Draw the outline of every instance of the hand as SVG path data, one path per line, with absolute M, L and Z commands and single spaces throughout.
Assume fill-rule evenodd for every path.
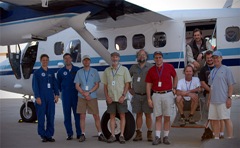
M 57 103 L 59 99 L 59 96 L 54 96 L 54 102 Z
M 232 100 L 231 99 L 227 99 L 226 104 L 226 108 L 229 109 L 230 108 L 232 104 Z
M 132 96 L 135 94 L 134 90 L 132 89 L 130 89 L 129 92 Z
M 86 100 L 90 100 L 91 98 L 89 95 L 85 97 Z
M 198 95 L 194 93 L 189 93 L 188 96 L 192 98 L 191 99 L 195 101 L 196 103 L 198 100 Z
M 107 97 L 106 100 L 108 104 L 111 104 L 113 102 L 111 97 Z
M 40 105 L 42 104 L 41 101 L 41 100 L 42 99 L 38 98 L 37 97 L 36 102 L 39 106 Z
M 195 61 L 192 63 L 194 67 L 192 68 L 197 69 L 200 67 L 200 64 L 196 61 Z
M 124 96 L 121 96 L 118 101 L 121 105 L 124 101 L 125 99 L 125 97 Z
M 200 53 L 197 58 L 197 61 L 202 61 L 203 55 L 204 54 Z
M 150 108 L 153 108 L 153 103 L 151 99 L 148 99 L 148 104 Z

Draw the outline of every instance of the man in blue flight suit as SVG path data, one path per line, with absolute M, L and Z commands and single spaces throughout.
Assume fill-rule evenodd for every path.
M 68 53 L 67 53 L 63 55 L 63 59 L 65 64 L 65 66 L 58 71 L 57 76 L 58 83 L 59 87 L 59 89 L 62 93 L 61 96 L 63 109 L 64 117 L 64 124 L 66 129 L 67 135 L 68 135 L 66 139 L 68 140 L 72 140 L 73 132 L 72 128 L 71 109 L 72 109 L 75 121 L 75 125 L 76 129 L 77 139 L 79 139 L 81 134 L 80 123 L 80 115 L 76 113 L 77 104 L 78 100 L 78 93 L 75 87 L 74 79 L 76 74 L 79 69 L 79 68 L 73 65 L 72 64 L 72 58 L 70 54 Z
M 34 72 L 33 77 L 32 84 L 32 88 L 34 93 L 35 101 L 35 105 L 37 110 L 38 124 L 38 133 L 41 137 L 42 138 L 42 142 L 47 142 L 47 141 L 51 142 L 55 142 L 55 138 L 52 138 L 54 134 L 54 129 L 55 103 L 57 103 L 59 94 L 57 81 L 55 77 L 54 72 L 52 71 L 48 68 L 49 56 L 46 54 L 42 54 L 40 58 L 41 66 L 41 67 Z M 46 116 L 46 129 L 45 126 L 45 114 Z

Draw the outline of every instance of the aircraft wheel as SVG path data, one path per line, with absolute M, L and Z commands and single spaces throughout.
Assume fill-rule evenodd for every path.
M 23 122 L 35 122 L 33 121 L 37 120 L 36 110 L 33 102 L 28 102 L 27 107 L 27 111 L 26 108 L 25 102 L 21 107 L 20 110 L 20 115 L 22 119 Z
M 125 140 L 128 140 L 132 138 L 135 132 L 135 120 L 133 116 L 129 110 L 125 115 L 126 121 L 125 129 L 124 134 Z M 110 119 L 110 114 L 105 111 L 101 119 L 101 125 L 102 131 L 104 135 L 107 139 L 111 136 Z M 120 118 L 119 114 L 116 114 L 115 121 L 116 119 L 115 130 L 115 135 L 117 140 L 119 139 L 120 133 Z

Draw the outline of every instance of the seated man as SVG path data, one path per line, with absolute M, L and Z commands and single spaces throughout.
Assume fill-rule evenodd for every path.
M 194 73 L 193 67 L 189 65 L 187 65 L 184 69 L 185 78 L 181 79 L 178 81 L 177 90 L 176 95 L 177 93 L 176 103 L 181 117 L 180 122 L 180 126 L 184 126 L 186 123 L 185 115 L 184 114 L 183 110 L 184 104 L 184 100 L 189 101 L 191 101 L 191 108 L 190 113 L 188 119 L 190 124 L 194 124 L 195 122 L 193 118 L 195 111 L 198 105 L 198 94 L 197 94 L 200 90 L 200 82 L 198 77 L 193 77 Z

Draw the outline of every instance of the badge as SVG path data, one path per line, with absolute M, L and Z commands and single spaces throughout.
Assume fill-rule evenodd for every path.
M 85 90 L 88 91 L 89 89 L 89 87 L 87 86 L 85 86 Z
M 115 81 L 112 81 L 112 86 L 115 86 Z
M 66 76 L 67 74 L 66 70 L 63 74 L 64 75 Z
M 46 74 L 44 73 L 41 74 L 44 78 Z
M 51 86 L 49 82 L 47 85 L 47 88 L 51 88 Z
M 142 77 L 138 77 L 137 80 L 137 82 L 140 82 L 141 78 Z
M 158 87 L 161 87 L 162 83 L 163 82 L 158 82 Z

